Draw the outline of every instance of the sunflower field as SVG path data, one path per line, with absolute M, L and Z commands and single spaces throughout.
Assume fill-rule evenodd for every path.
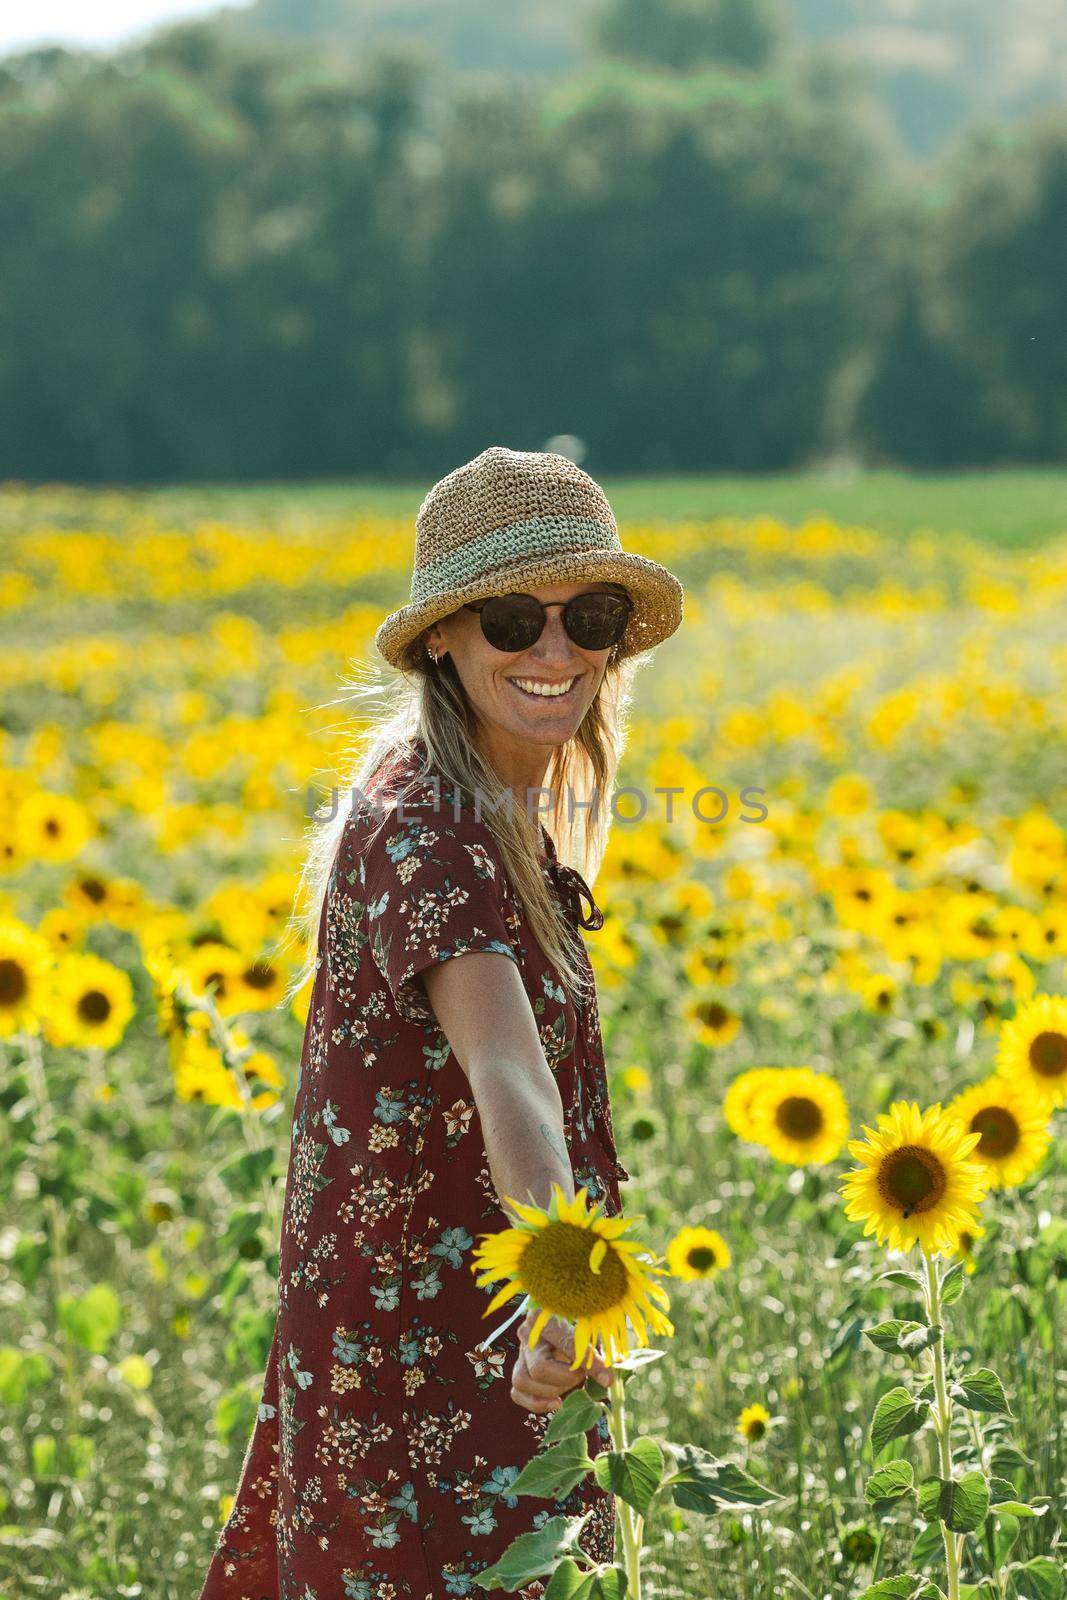
M 926 1600 L 1061 1600 L 1067 1463 L 1067 537 L 1015 550 L 929 530 L 891 537 L 866 526 L 751 516 L 620 522 L 624 546 L 665 562 L 686 584 L 686 622 L 638 674 L 615 826 L 595 891 L 607 923 L 591 936 L 627 1208 L 667 1265 L 673 1338 L 632 1389 L 637 1427 L 694 1443 L 758 1477 L 778 1498 L 705 1521 L 664 1503 L 649 1517 L 644 1597 Z M 307 988 L 285 997 L 306 953 L 285 932 L 302 859 L 309 801 L 340 781 L 353 725 L 338 684 L 354 662 L 371 662 L 376 624 L 407 593 L 413 520 L 299 492 L 159 495 L 9 486 L 0 491 L 0 1188 L 0 1600 L 188 1599 L 197 1593 L 240 1471 L 276 1313 L 277 1234 Z M 944 1272 L 925 1284 L 914 1248 L 937 1253 Z

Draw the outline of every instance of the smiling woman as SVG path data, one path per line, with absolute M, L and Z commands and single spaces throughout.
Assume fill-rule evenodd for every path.
M 483 1346 L 492 1290 L 470 1273 L 475 1237 L 499 1226 L 506 1195 L 544 1205 L 556 1186 L 567 1203 L 581 1184 L 606 1219 L 619 1216 L 625 1168 L 616 1155 L 592 966 L 582 936 L 605 921 L 582 871 L 561 859 L 556 839 L 525 802 L 568 783 L 608 796 L 621 752 L 632 657 L 671 633 L 681 619 L 681 585 L 663 567 L 622 551 L 611 510 L 598 486 L 563 456 L 490 449 L 432 489 L 419 514 L 412 602 L 382 623 L 378 647 L 403 672 L 397 708 L 366 726 L 351 789 L 367 803 L 312 832 L 306 877 L 314 977 L 297 1088 L 279 1255 L 279 1310 L 255 1429 L 200 1600 L 435 1600 L 474 1593 L 477 1577 L 543 1514 L 511 1489 L 564 1395 L 582 1381 L 574 1322 L 542 1317 L 533 1349 L 526 1324 Z M 613 1559 L 612 1496 L 590 1479 L 555 1507 L 562 1513 L 590 1513 L 581 1543 L 595 1561 Z M 573 852 L 595 877 L 610 812 L 604 804 Z M 586 1441 L 594 1456 L 609 1440 L 598 1426 Z M 555 810 L 558 837 L 576 842 Z M 544 1595 L 532 1581 L 521 1600 Z

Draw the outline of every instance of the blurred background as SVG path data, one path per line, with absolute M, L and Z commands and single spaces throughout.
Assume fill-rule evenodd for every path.
M 496 440 L 524 449 L 574 435 L 594 472 L 744 472 L 893 465 L 922 470 L 1061 462 L 1067 445 L 1067 0 L 665 0 L 264 0 L 220 9 L 192 0 L 99 0 L 91 9 L 55 0 L 0 25 L 0 480 L 138 484 L 355 477 L 432 479 Z

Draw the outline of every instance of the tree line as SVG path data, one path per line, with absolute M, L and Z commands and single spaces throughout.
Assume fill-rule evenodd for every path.
M 109 57 L 42 49 L 0 62 L 0 478 L 124 483 L 439 474 L 494 441 L 534 449 L 559 432 L 578 434 L 600 472 L 793 469 L 837 453 L 925 468 L 1062 459 L 1066 444 L 1067 115 L 1047 112 L 1009 130 L 987 128 L 929 170 L 893 163 L 878 129 L 850 101 L 848 76 L 826 66 L 731 61 L 688 70 L 612 56 L 561 82 L 468 84 L 395 47 L 343 64 L 196 23 Z

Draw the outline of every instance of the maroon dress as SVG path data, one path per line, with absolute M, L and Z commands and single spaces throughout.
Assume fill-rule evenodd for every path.
M 519 1304 L 518 1299 L 484 1318 L 494 1287 L 478 1288 L 470 1263 L 477 1234 L 498 1231 L 509 1223 L 496 1198 L 471 1088 L 430 1008 L 417 974 L 437 962 L 473 951 L 498 951 L 517 963 L 565 1109 L 565 1136 L 576 1181 L 613 1216 L 621 1211 L 618 1183 L 629 1175 L 618 1161 L 613 1140 L 596 996 L 577 1009 L 527 926 L 488 826 L 468 807 L 457 808 L 445 779 L 423 778 L 398 815 L 389 780 L 412 775 L 411 747 L 405 746 L 369 788 L 387 813 L 377 838 L 368 838 L 381 813 L 365 804 L 347 816 L 319 922 L 317 965 L 297 1085 L 280 1242 L 279 1306 L 258 1414 L 229 1518 L 220 1533 L 199 1600 L 435 1600 L 485 1594 L 473 1581 L 518 1536 L 557 1514 L 593 1513 L 582 1534 L 583 1547 L 597 1561 L 615 1557 L 612 1498 L 587 1479 L 561 1502 L 511 1494 L 510 1485 L 538 1447 L 549 1421 L 510 1400 L 510 1376 L 518 1351 L 518 1320 L 485 1351 L 477 1347 Z M 570 927 L 600 928 L 604 919 L 581 875 L 560 863 L 544 828 L 546 881 Z M 593 1456 L 608 1443 L 606 1422 L 587 1438 Z M 588 979 L 593 975 L 580 933 L 575 935 Z M 529 1600 L 544 1593 L 535 1581 L 519 1592 Z

